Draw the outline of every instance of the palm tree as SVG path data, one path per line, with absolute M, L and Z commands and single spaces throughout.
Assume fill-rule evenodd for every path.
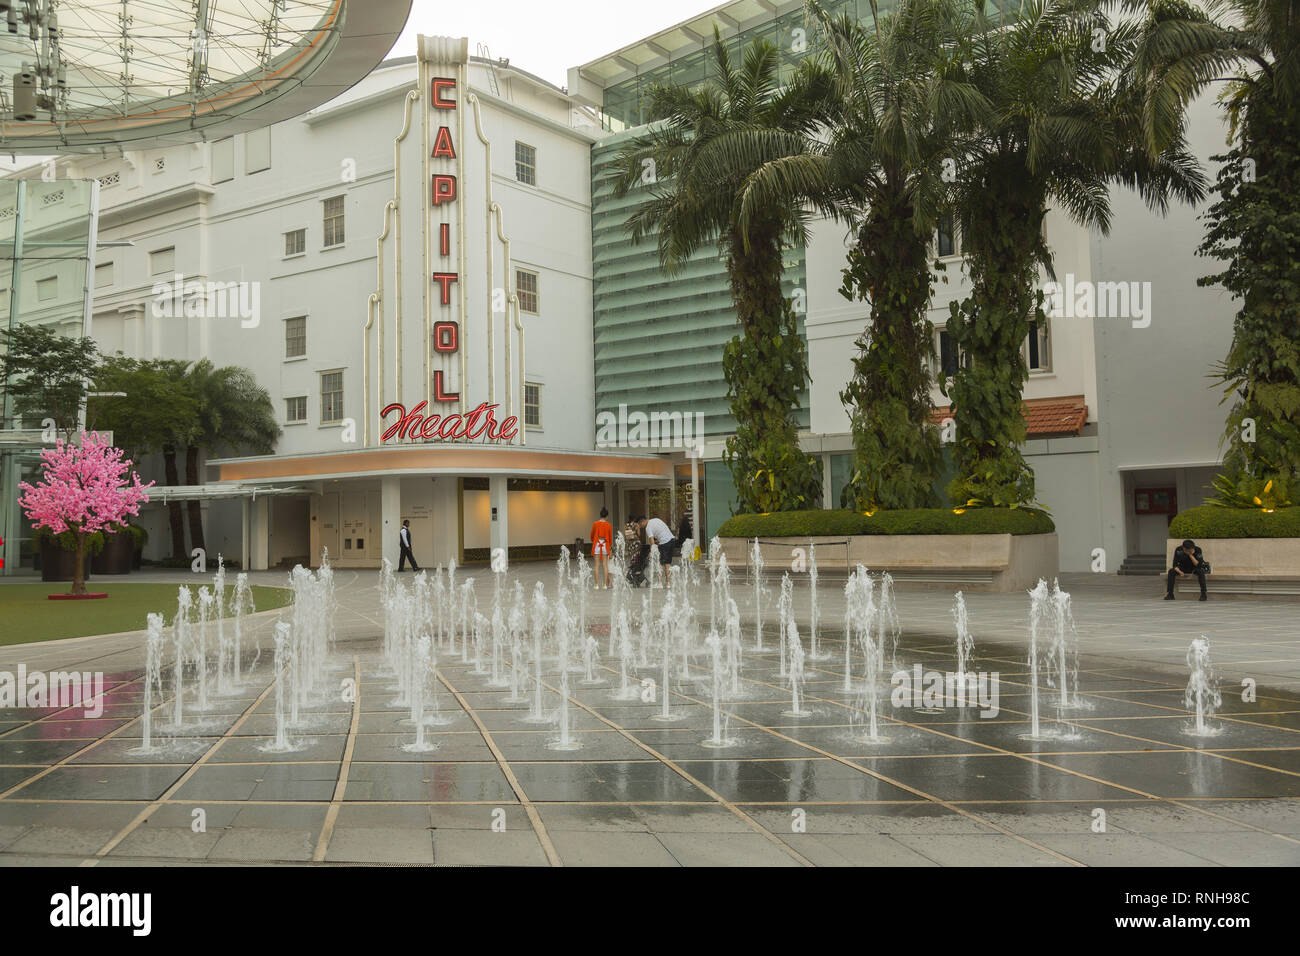
M 186 484 L 201 485 L 199 474 L 199 453 L 202 448 L 210 455 L 224 449 L 236 452 L 272 453 L 281 430 L 276 421 L 269 393 L 259 385 L 250 370 L 235 366 L 217 368 L 206 358 L 192 365 L 187 375 L 191 389 L 198 403 L 198 428 L 186 448 Z M 200 501 L 189 500 L 187 508 L 192 548 L 205 548 Z
M 1300 87 L 1300 2 L 1296 0 L 1211 0 L 1198 8 L 1173 0 L 1159 0 L 1144 7 L 1145 27 L 1134 62 L 1134 73 L 1146 82 L 1142 128 L 1148 149 L 1158 149 L 1182 130 L 1190 101 L 1221 84 L 1229 122 L 1229 152 L 1212 158 L 1221 163 L 1215 188 L 1218 195 L 1205 216 L 1209 227 L 1198 252 L 1224 264 L 1218 273 L 1198 279 L 1200 285 L 1220 284 L 1241 301 L 1228 354 L 1217 371 L 1232 405 L 1224 435 L 1227 446 L 1222 474 L 1215 482 L 1218 503 L 1272 509 L 1300 501 L 1300 354 L 1295 335 L 1300 323 L 1300 265 L 1294 252 L 1300 241 Z
M 1035 500 L 1034 478 L 1019 449 L 1026 437 L 1020 397 L 1029 373 L 1021 350 L 1032 320 L 1045 321 L 1037 280 L 1040 267 L 1052 276 L 1052 258 L 1042 227 L 1049 203 L 1082 226 L 1110 230 L 1110 187 L 1115 183 L 1137 187 L 1149 205 L 1162 212 L 1171 196 L 1192 203 L 1204 195 L 1205 179 L 1186 148 L 1182 128 L 1168 129 L 1157 151 L 1146 148 L 1138 128 L 1145 91 L 1126 69 L 1136 52 L 1140 30 L 1132 20 L 1109 22 L 1101 0 L 1026 0 L 1017 12 L 1003 17 L 974 12 L 971 79 L 992 106 L 992 118 L 959 159 L 955 203 L 971 285 L 970 297 L 952 304 L 948 332 L 965 359 L 950 386 L 957 432 L 954 455 L 957 472 L 948 493 L 957 504 L 1017 507 Z
M 657 234 L 660 260 L 667 273 L 677 272 L 704 244 L 717 240 L 725 259 L 740 332 L 724 348 L 723 369 L 736 430 L 726 445 L 740 510 L 759 513 L 813 506 L 821 492 L 820 468 L 815 459 L 800 450 L 793 410 L 808 379 L 806 350 L 791 301 L 782 295 L 783 252 L 791 241 L 803 240 L 804 222 L 799 204 L 779 204 L 752 211 L 742 228 L 739 199 L 747 176 L 765 163 L 786 154 L 784 134 L 807 136 L 815 130 L 830 78 L 810 65 L 797 70 L 786 85 L 780 86 L 778 48 L 762 40 L 749 44 L 738 68 L 715 29 L 711 77 L 697 89 L 657 86 L 650 93 L 651 126 L 618 155 L 615 194 L 622 197 L 648 177 L 650 195 L 626 222 L 634 241 Z
M 869 302 L 869 318 L 854 359 L 854 376 L 840 397 L 849 411 L 855 447 L 854 472 L 843 493 L 844 504 L 865 510 L 938 506 L 935 482 L 943 467 L 938 431 L 930 422 L 934 337 L 927 316 L 935 280 L 929 247 L 945 205 L 944 167 L 963 147 L 966 133 L 986 116 L 987 104 L 965 75 L 962 7 L 947 0 L 904 0 L 891 14 L 864 22 L 846 13 L 834 18 L 810 0 L 806 13 L 821 29 L 826 67 L 834 79 L 824 129 L 800 143 L 795 133 L 784 134 L 789 156 L 773 159 L 750 175 L 742 199 L 742 219 L 775 204 L 805 201 L 822 214 L 847 224 L 855 235 L 844 273 L 843 296 Z

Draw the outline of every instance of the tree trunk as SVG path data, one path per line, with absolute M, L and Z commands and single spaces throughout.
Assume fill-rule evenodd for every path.
M 70 593 L 74 595 L 86 594 L 85 577 L 86 535 L 85 531 L 79 530 L 76 534 L 76 547 L 74 559 L 74 569 L 72 587 Z
M 168 503 L 169 521 L 172 542 L 171 555 L 173 559 L 182 560 L 186 557 L 184 522 L 180 503 L 173 500 Z M 164 446 L 165 481 L 169 487 L 177 487 L 180 483 L 176 460 L 176 451 L 174 446 Z
M 191 543 L 192 547 L 206 550 L 202 519 L 201 502 L 197 500 L 191 500 L 186 503 L 188 516 Z M 187 446 L 186 455 L 186 484 L 193 486 L 199 485 L 198 449 L 195 445 Z

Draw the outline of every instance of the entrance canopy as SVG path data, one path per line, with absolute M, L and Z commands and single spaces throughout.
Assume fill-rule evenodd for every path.
M 221 483 L 234 482 L 250 485 L 263 482 L 293 482 L 395 475 L 498 475 L 588 479 L 668 481 L 673 477 L 672 461 L 658 456 L 621 453 L 561 451 L 511 446 L 490 446 L 463 444 L 380 447 L 310 455 L 215 460 L 208 463 L 218 469 Z
M 216 139 L 258 128 L 299 115 L 343 93 L 370 72 L 393 46 L 409 15 L 412 0 L 156 0 L 126 3 L 121 0 L 83 0 L 59 5 L 45 1 L 8 4 L 8 30 L 0 25 L 0 72 L 5 78 L 6 107 L 0 122 L 0 153 L 44 153 L 98 150 L 114 146 L 157 147 Z

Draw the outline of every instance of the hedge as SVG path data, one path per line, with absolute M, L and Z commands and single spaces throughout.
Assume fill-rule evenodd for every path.
M 932 535 L 1005 534 L 1023 535 L 1051 533 L 1056 529 L 1050 517 L 1042 512 L 1029 509 L 973 508 L 958 514 L 949 509 L 913 509 L 876 512 L 873 516 L 850 510 L 816 510 L 736 515 L 725 522 L 717 532 L 720 537 L 765 538 L 827 536 L 928 534 Z
M 1256 538 L 1277 538 L 1300 537 L 1300 507 L 1279 508 L 1269 514 L 1259 509 L 1236 508 L 1213 505 L 1202 505 L 1179 512 L 1169 526 L 1168 536 L 1175 539 Z

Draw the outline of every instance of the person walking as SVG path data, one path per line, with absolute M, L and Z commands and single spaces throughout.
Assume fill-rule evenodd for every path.
M 409 559 L 413 572 L 419 572 L 420 568 L 413 553 L 409 528 L 409 519 L 403 521 L 399 534 L 400 555 L 398 572 L 404 571 L 406 563 Z
M 593 523 L 591 530 L 591 553 L 593 558 L 595 589 L 610 588 L 608 560 L 613 544 L 613 526 L 608 520 L 608 510 L 602 506 L 598 520 Z

